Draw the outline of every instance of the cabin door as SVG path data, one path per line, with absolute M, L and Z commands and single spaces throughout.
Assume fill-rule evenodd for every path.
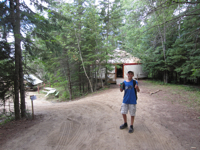
M 115 70 L 116 74 L 116 78 L 123 78 L 123 72 L 124 68 L 123 64 L 117 64 L 118 67 L 116 67 L 116 72 Z

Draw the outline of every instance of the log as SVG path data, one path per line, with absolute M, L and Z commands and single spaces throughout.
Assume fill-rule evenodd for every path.
M 150 95 L 157 93 L 160 91 L 161 91 L 163 90 L 158 90 L 154 92 L 149 93 L 151 94 Z

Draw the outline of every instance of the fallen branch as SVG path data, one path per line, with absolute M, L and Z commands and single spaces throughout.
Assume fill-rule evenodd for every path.
M 154 92 L 149 93 L 151 94 L 150 95 L 154 94 L 160 91 L 161 91 L 163 90 L 158 90 Z

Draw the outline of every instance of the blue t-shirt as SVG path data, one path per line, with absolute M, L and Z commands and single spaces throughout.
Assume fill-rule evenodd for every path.
M 131 82 L 124 81 L 125 87 L 125 89 L 123 89 L 125 93 L 124 94 L 123 103 L 128 104 L 137 104 L 136 96 L 135 91 L 133 85 L 133 80 L 129 81 Z M 137 86 L 138 84 L 138 82 L 136 81 Z

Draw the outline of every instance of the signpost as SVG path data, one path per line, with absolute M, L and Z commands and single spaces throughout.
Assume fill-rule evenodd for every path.
M 32 119 L 34 119 L 34 113 L 33 100 L 37 99 L 36 96 L 37 95 L 32 95 L 30 96 L 32 108 Z

